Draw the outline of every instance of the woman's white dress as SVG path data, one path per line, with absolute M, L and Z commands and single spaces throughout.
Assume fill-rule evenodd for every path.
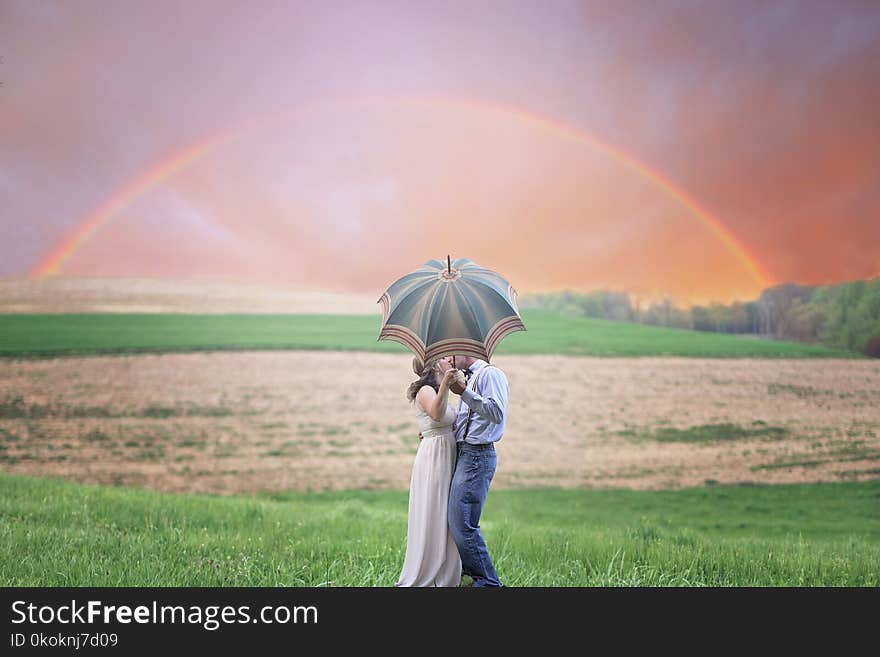
M 448 526 L 447 505 L 451 481 L 455 468 L 457 453 L 453 425 L 456 413 L 449 403 L 441 422 L 434 421 L 416 402 L 415 406 L 422 438 L 417 451 L 412 473 L 409 498 L 407 540 L 406 554 L 401 574 L 396 586 L 458 586 L 461 578 L 461 560 L 455 543 Z

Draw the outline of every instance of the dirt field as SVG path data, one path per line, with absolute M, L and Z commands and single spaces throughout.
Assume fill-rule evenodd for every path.
M 411 377 L 407 355 L 325 352 L 254 352 L 76 358 L 41 361 L 0 361 L 0 471 L 54 475 L 81 481 L 133 485 L 173 491 L 228 493 L 261 490 L 365 488 L 407 489 L 418 438 L 414 413 L 403 393 Z M 512 391 L 506 433 L 498 447 L 499 461 L 494 487 L 550 486 L 663 488 L 738 482 L 839 481 L 880 477 L 880 361 L 645 358 L 586 358 L 547 356 L 497 356 L 494 362 L 508 373 Z

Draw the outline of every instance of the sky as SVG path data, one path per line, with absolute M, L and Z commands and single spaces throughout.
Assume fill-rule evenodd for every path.
M 619 289 L 649 300 L 665 295 L 682 304 L 754 298 L 764 287 L 785 282 L 819 285 L 877 276 L 880 264 L 880 3 L 871 1 L 683 2 L 297 2 L 1 0 L 0 25 L 0 277 L 132 277 L 243 282 L 379 296 L 393 280 L 433 258 L 465 257 L 504 274 L 520 294 L 561 289 Z

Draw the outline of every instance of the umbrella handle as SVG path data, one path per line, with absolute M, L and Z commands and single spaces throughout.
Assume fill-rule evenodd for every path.
M 448 273 L 451 277 L 451 257 L 448 253 L 447 257 L 448 267 Z M 453 368 L 457 367 L 456 366 L 455 359 L 455 355 L 453 355 Z

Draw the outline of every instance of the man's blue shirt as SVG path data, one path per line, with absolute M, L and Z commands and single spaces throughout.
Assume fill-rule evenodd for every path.
M 471 375 L 466 389 L 462 393 L 457 415 L 453 426 L 457 442 L 465 441 L 472 444 L 483 444 L 495 442 L 501 439 L 504 431 L 507 407 L 509 398 L 509 384 L 505 374 L 498 368 L 490 365 L 486 361 L 477 359 L 470 367 Z M 464 433 L 469 409 L 472 410 L 470 424 L 466 439 Z

